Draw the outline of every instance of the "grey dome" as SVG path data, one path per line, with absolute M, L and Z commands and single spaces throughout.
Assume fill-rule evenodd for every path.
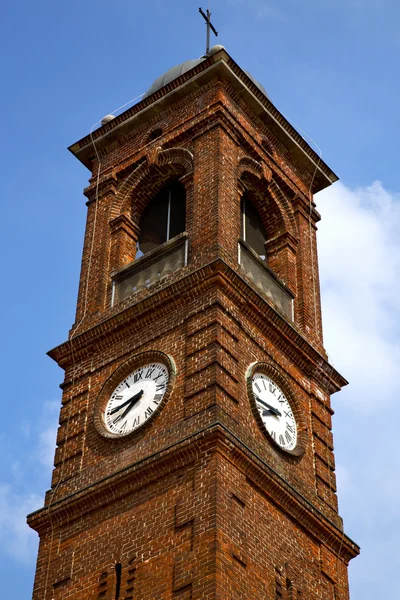
M 263 85 L 254 78 L 248 71 L 243 69 L 244 72 L 249 78 L 257 87 L 268 99 L 269 97 Z
M 145 98 L 151 95 L 172 81 L 193 68 L 199 64 L 208 57 L 202 57 L 198 59 L 189 60 L 182 63 L 173 67 L 161 76 L 156 79 L 151 86 L 144 95 L 143 98 Z
M 180 64 L 173 67 L 161 76 L 157 78 L 143 96 L 143 99 L 151 95 L 183 74 L 192 69 L 205 60 L 209 56 L 214 54 L 225 47 L 218 45 L 211 48 L 211 49 L 208 55 L 202 56 L 200 59 L 188 60 Z M 248 71 L 244 70 L 244 71 L 249 78 L 258 88 L 264 95 L 268 97 L 265 89 Z

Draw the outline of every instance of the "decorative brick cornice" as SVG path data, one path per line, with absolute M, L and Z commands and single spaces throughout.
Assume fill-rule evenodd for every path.
M 130 235 L 135 238 L 137 238 L 140 232 L 138 225 L 131 220 L 127 215 L 122 214 L 110 221 L 110 226 L 112 233 L 122 230 Z
M 206 452 L 208 456 L 217 452 L 235 465 L 260 492 L 303 527 L 307 528 L 314 536 L 338 554 L 340 551 L 340 559 L 347 562 L 359 553 L 359 547 L 347 537 L 342 530 L 329 520 L 309 501 L 293 488 L 277 473 L 221 423 L 217 421 L 192 435 L 154 454 L 100 480 L 72 494 L 53 502 L 28 516 L 28 524 L 41 534 L 56 524 L 61 524 L 110 504 L 110 498 L 114 502 L 128 495 L 143 486 L 144 479 L 149 484 L 193 462 Z
M 151 116 L 173 103 L 173 98 L 177 93 L 179 98 L 215 78 L 219 77 L 224 79 L 227 84 L 232 86 L 244 97 L 249 108 L 263 119 L 267 125 L 276 130 L 278 135 L 284 139 L 284 143 L 302 164 L 302 168 L 311 173 L 315 170 L 313 183 L 316 191 L 329 185 L 338 178 L 314 151 L 304 139 L 229 55 L 225 50 L 221 50 L 210 56 L 193 68 L 129 109 L 105 125 L 71 146 L 70 151 L 87 166 L 91 165 L 93 157 L 93 140 L 95 140 L 98 152 L 113 139 L 123 134 L 121 130 L 126 130 L 144 121 L 148 121 Z
M 215 126 L 221 126 L 238 145 L 238 135 L 241 140 L 240 144 L 242 148 L 254 153 L 256 147 L 260 157 L 259 161 L 249 157 L 241 157 L 262 165 L 261 170 L 265 179 L 269 181 L 270 173 L 274 173 L 274 177 L 281 187 L 289 189 L 295 194 L 302 194 L 294 176 L 290 177 L 287 172 L 284 172 L 279 164 L 269 157 L 265 156 L 261 143 L 257 138 L 255 131 L 248 131 L 231 108 L 230 103 L 217 99 L 193 118 L 181 125 L 172 138 L 173 147 L 163 151 L 168 152 L 188 138 L 192 140 L 203 135 Z M 132 158 L 137 165 L 134 172 L 145 162 L 149 166 L 158 164 L 154 158 L 160 151 L 160 147 L 152 146 L 150 154 L 148 148 L 142 148 Z M 118 176 L 122 180 L 118 194 L 122 193 L 136 184 L 130 182 L 133 175 L 130 165 L 126 165 L 118 171 Z M 156 141 L 161 144 L 162 137 Z M 153 158 L 149 159 L 151 154 Z M 114 212 L 116 217 L 116 208 Z
M 295 254 L 297 249 L 298 243 L 298 239 L 291 235 L 291 232 L 286 231 L 277 235 L 273 238 L 267 240 L 266 245 L 267 252 L 275 252 L 282 249 L 286 247 L 290 249 Z
M 87 205 L 91 203 L 96 200 L 96 193 L 99 198 L 115 195 L 117 188 L 117 176 L 113 173 L 108 173 L 110 174 L 103 175 L 99 182 L 98 186 L 95 178 L 88 187 L 83 191 L 84 195 L 88 198 Z
M 303 336 L 300 332 L 269 304 L 265 298 L 248 282 L 222 260 L 219 259 L 189 274 L 185 268 L 181 277 L 172 282 L 166 282 L 165 286 L 153 293 L 149 292 L 144 298 L 136 302 L 133 295 L 130 306 L 123 309 L 117 306 L 110 310 L 110 316 L 81 334 L 55 348 L 48 353 L 61 367 L 66 368 L 70 364 L 72 355 L 77 360 L 90 355 L 94 351 L 99 352 L 103 348 L 109 348 L 110 338 L 115 342 L 134 330 L 138 321 L 144 322 L 148 316 L 151 321 L 154 317 L 154 306 L 157 305 L 157 316 L 166 318 L 179 307 L 186 306 L 190 297 L 199 297 L 202 291 L 215 286 L 223 290 L 238 307 L 278 347 L 309 377 L 313 377 L 332 394 L 348 383 Z
M 316 209 L 316 205 L 313 201 L 306 197 L 302 195 L 298 195 L 292 200 L 292 204 L 294 212 L 299 212 L 307 219 L 311 218 L 313 225 L 314 225 L 321 220 L 321 215 Z

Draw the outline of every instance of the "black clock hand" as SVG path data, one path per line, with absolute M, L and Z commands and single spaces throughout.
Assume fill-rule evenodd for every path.
M 122 408 L 123 408 L 129 404 L 131 404 L 131 405 L 128 410 L 141 398 L 143 394 L 143 390 L 142 390 L 121 404 L 111 410 L 109 413 L 111 415 L 117 412 Z
M 256 401 L 263 405 L 268 411 L 269 413 L 274 415 L 275 416 L 282 416 L 281 412 L 277 409 L 273 407 L 269 404 L 260 399 L 257 395 L 256 397 Z M 263 414 L 264 415 L 266 414 L 266 410 Z
M 128 406 L 123 413 L 120 418 L 121 421 L 125 418 L 136 403 L 138 401 L 135 401 Z
M 138 393 L 130 399 L 130 403 L 129 405 L 122 414 L 117 417 L 114 423 L 119 422 L 121 422 L 128 414 L 133 407 L 139 400 L 143 394 L 143 389 L 142 391 Z

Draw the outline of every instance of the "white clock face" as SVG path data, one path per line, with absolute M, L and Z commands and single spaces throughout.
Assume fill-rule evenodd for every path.
M 109 399 L 104 412 L 104 423 L 108 432 L 121 436 L 127 435 L 147 422 L 159 408 L 167 388 L 169 377 L 169 371 L 163 363 L 149 363 L 138 368 L 121 382 L 115 389 Z
M 272 379 L 263 373 L 256 373 L 252 376 L 252 389 L 255 397 L 256 405 L 265 428 L 269 434 L 273 439 L 283 450 L 290 451 L 294 450 L 297 444 L 297 424 L 290 404 L 279 386 L 272 381 Z

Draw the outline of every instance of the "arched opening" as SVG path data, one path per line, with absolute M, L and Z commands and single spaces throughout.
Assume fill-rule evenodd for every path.
M 113 276 L 112 305 L 120 302 L 138 291 L 148 288 L 153 284 L 172 275 L 187 264 L 188 250 L 188 237 L 186 233 L 186 189 L 179 181 L 175 179 L 162 187 L 145 206 L 139 221 L 140 207 L 139 201 L 135 206 L 137 220 L 133 218 L 137 237 L 132 236 L 129 241 L 137 248 L 132 261 Z M 137 199 L 144 203 L 146 198 L 145 189 L 143 195 L 138 194 Z
M 241 237 L 256 253 L 262 260 L 266 260 L 266 252 L 265 245 L 268 239 L 266 230 L 260 216 L 251 201 L 247 192 L 245 192 L 241 199 Z
M 175 181 L 160 190 L 147 206 L 143 213 L 140 223 L 140 232 L 137 244 L 137 249 L 136 258 L 140 257 L 185 231 L 186 219 L 186 194 L 184 186 L 179 181 Z
M 287 249 L 285 243 L 280 243 L 281 235 L 285 233 L 284 222 L 278 206 L 274 203 L 272 198 L 266 194 L 260 194 L 259 190 L 247 189 L 241 197 L 241 232 L 238 247 L 238 263 L 248 278 L 252 280 L 259 290 L 272 301 L 275 307 L 289 319 L 293 320 L 293 294 L 286 284 L 283 276 L 288 270 L 288 262 Z

